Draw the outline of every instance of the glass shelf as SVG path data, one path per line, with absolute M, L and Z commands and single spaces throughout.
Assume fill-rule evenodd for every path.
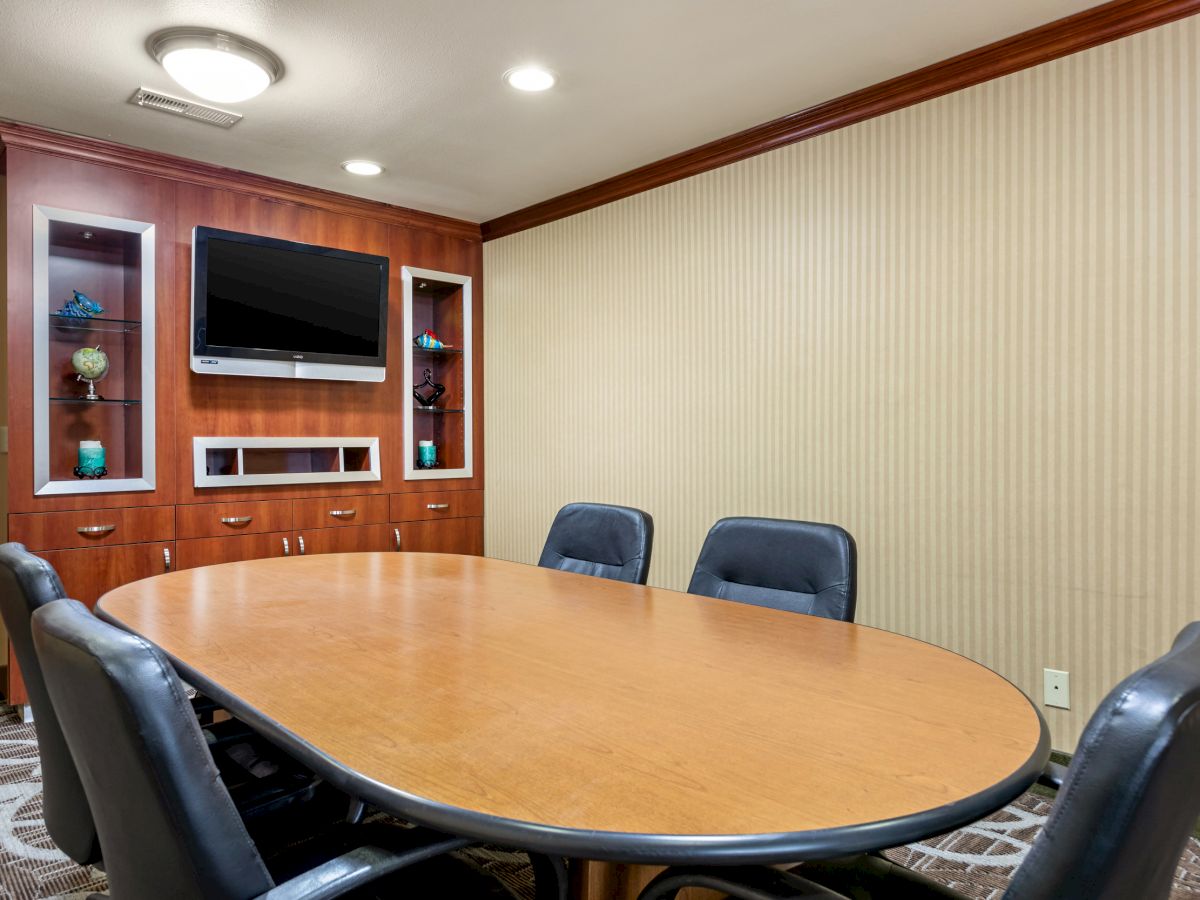
M 130 333 L 138 330 L 142 322 L 135 320 L 73 317 L 52 312 L 49 316 L 52 326 L 57 329 L 69 331 L 108 332 Z
M 425 407 L 415 406 L 413 408 L 414 412 L 439 414 L 454 413 L 462 413 L 466 411 L 464 409 L 454 408 Z
M 423 354 L 433 356 L 461 355 L 464 351 L 460 348 L 443 348 L 439 349 L 427 348 L 422 348 L 413 346 L 413 354 Z
M 111 405 L 133 406 L 140 405 L 142 401 L 134 399 L 110 399 L 106 398 L 94 400 L 88 400 L 81 397 L 50 397 L 50 402 L 56 404 L 101 405 L 113 406 Z

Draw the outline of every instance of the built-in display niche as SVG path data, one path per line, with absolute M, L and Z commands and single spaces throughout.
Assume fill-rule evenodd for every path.
M 378 437 L 194 437 L 193 443 L 194 485 L 199 488 L 376 481 L 381 480 Z
M 33 394 L 34 492 L 38 495 L 72 494 L 150 490 L 155 489 L 155 228 L 153 224 L 43 206 L 33 206 Z
M 472 279 L 468 276 L 409 267 L 402 267 L 404 318 L 404 430 L 406 479 L 444 479 L 473 477 L 472 311 Z

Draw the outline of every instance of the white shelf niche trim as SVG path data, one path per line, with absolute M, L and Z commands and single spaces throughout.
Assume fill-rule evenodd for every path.
M 200 488 L 381 481 L 379 437 L 193 437 L 194 486 Z M 321 471 L 292 471 L 246 472 L 246 450 L 273 450 L 300 452 L 309 451 L 336 450 L 336 467 Z M 232 451 L 236 464 L 234 474 L 209 474 L 208 457 L 210 450 Z M 346 470 L 346 451 L 367 452 L 368 468 Z
M 403 384 L 404 480 L 435 480 L 473 477 L 473 422 L 474 418 L 473 395 L 472 278 L 468 276 L 407 266 L 401 269 L 403 288 Z M 413 356 L 414 350 L 413 306 L 414 280 L 462 284 L 463 378 L 463 414 L 464 464 L 461 468 L 447 469 L 417 469 L 414 460 Z

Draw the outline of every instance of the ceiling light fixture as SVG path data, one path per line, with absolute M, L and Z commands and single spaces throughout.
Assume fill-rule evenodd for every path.
M 555 84 L 557 79 L 554 73 L 547 69 L 537 66 L 520 66 L 508 70 L 504 75 L 504 80 L 515 89 L 527 92 L 539 92 L 547 90 Z
M 372 176 L 379 175 L 383 170 L 382 166 L 372 161 L 355 159 L 357 160 L 347 160 L 341 164 L 342 168 L 349 173 L 361 176 Z
M 149 52 L 181 86 L 195 95 L 214 102 L 231 103 L 243 101 L 258 95 L 283 76 L 283 65 L 277 56 L 265 47 L 247 39 L 221 31 L 197 27 L 178 27 L 163 30 L 151 35 L 147 42 Z

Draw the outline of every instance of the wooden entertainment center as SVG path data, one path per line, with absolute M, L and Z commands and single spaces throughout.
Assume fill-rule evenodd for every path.
M 145 151 L 9 123 L 0 123 L 6 177 L 9 405 L 9 540 L 20 541 L 56 566 L 69 595 L 90 604 L 116 585 L 176 569 L 258 557 L 356 551 L 483 552 L 482 257 L 479 225 Z M 389 257 L 387 378 L 381 383 L 199 375 L 189 370 L 191 234 L 198 225 Z M 111 373 L 97 384 L 105 401 L 82 401 L 70 364 L 72 347 L 104 346 Z M 54 311 L 86 284 L 106 296 L 106 314 L 95 321 L 70 321 Z M 72 475 L 80 439 L 104 437 L 109 474 L 95 481 Z M 411 397 L 426 368 L 447 388 L 437 408 L 421 408 Z M 449 351 L 414 349 L 410 337 L 434 322 L 453 338 Z M 437 442 L 444 469 L 417 468 L 417 443 L 423 439 Z M 10 653 L 7 698 L 16 705 L 26 702 L 25 688 Z M 294 588 L 320 597 L 321 585 L 297 583 Z

